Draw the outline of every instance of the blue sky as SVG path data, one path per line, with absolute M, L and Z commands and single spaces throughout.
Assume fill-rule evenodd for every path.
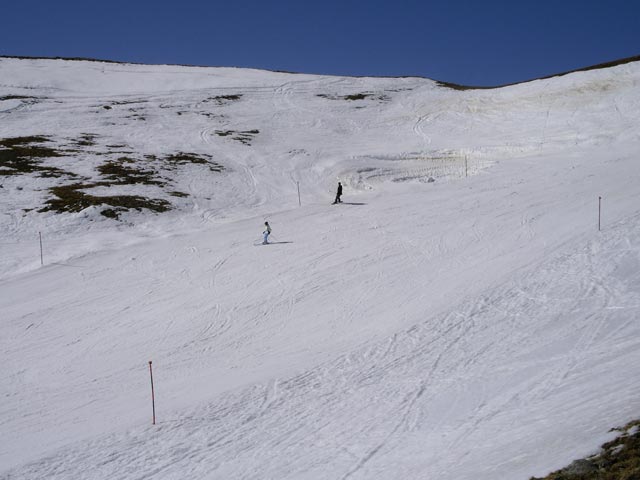
M 352 0 L 210 1 L 84 0 L 9 0 L 0 7 L 0 55 L 87 57 L 136 62 L 248 67 L 322 74 L 391 76 L 415 75 L 469 85 L 495 85 L 516 82 L 640 54 L 640 0 L 477 1 L 417 0 Z

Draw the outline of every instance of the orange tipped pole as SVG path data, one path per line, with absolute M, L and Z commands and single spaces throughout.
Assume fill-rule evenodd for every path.
M 151 388 L 152 406 L 152 410 L 153 414 L 152 419 L 152 424 L 155 425 L 156 423 L 155 403 L 154 388 L 153 378 L 152 367 L 152 361 L 148 361 L 150 374 L 151 384 Z

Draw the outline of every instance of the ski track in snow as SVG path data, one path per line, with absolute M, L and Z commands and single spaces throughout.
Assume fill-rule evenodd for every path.
M 83 133 L 104 133 L 101 145 L 122 143 L 139 153 L 190 151 L 209 154 L 228 170 L 218 177 L 187 167 L 177 173 L 175 189 L 191 194 L 177 212 L 157 217 L 132 213 L 130 230 L 86 213 L 42 217 L 21 211 L 32 199 L 14 178 L 3 179 L 2 224 L 0 276 L 0 351 L 2 355 L 0 479 L 182 479 L 186 478 L 361 479 L 377 478 L 514 479 L 542 475 L 596 449 L 611 427 L 638 416 L 640 347 L 640 237 L 637 183 L 638 65 L 577 74 L 494 90 L 455 92 L 421 79 L 370 79 L 292 75 L 251 70 L 109 65 L 0 59 L 9 77 L 1 81 L 9 96 L 31 87 L 39 98 L 1 111 L 3 136 L 52 135 L 66 140 Z M 150 426 L 147 360 L 153 360 L 159 425 Z M 272 224 L 274 245 L 253 248 L 265 218 Z M 46 265 L 40 269 L 32 232 L 45 230 Z M 598 233 L 594 214 L 598 195 L 605 197 L 605 228 Z M 345 183 L 345 205 L 329 206 L 337 178 Z M 216 131 L 257 132 L 248 145 Z M 298 207 L 296 181 L 302 186 L 302 208 Z M 469 157 L 469 178 L 459 160 Z
M 446 476 L 459 459 L 445 454 L 472 440 L 477 451 L 467 452 L 466 458 L 485 456 L 484 465 L 492 465 L 491 458 L 511 441 L 510 422 L 524 413 L 547 416 L 562 423 L 564 414 L 555 396 L 572 403 L 579 399 L 558 388 L 573 376 L 594 376 L 606 371 L 606 362 L 612 356 L 610 336 L 622 341 L 616 348 L 628 360 L 629 368 L 638 360 L 638 324 L 618 325 L 623 309 L 601 309 L 608 299 L 638 308 L 640 293 L 625 296 L 617 284 L 602 291 L 599 277 L 585 283 L 580 276 L 565 273 L 592 269 L 606 271 L 621 268 L 632 251 L 636 262 L 640 259 L 640 249 L 618 249 L 628 238 L 629 229 L 621 228 L 580 251 L 552 258 L 495 289 L 490 296 L 461 305 L 457 312 L 416 325 L 383 340 L 370 343 L 308 371 L 223 395 L 212 404 L 182 413 L 175 420 L 161 421 L 156 429 L 140 426 L 123 435 L 106 436 L 24 467 L 19 475 L 52 478 L 82 478 L 84 465 L 96 465 L 93 478 L 147 478 L 178 478 L 193 469 L 193 474 L 222 478 L 231 471 L 240 478 L 321 478 L 328 461 L 337 478 L 369 478 L 393 465 L 403 477 Z M 553 304 L 548 292 L 552 292 L 570 320 L 561 324 L 557 316 L 540 314 L 540 304 Z M 491 398 L 481 386 L 483 382 L 506 383 L 504 392 Z M 473 403 L 456 406 L 455 399 L 463 396 L 465 389 L 480 387 Z M 537 340 L 539 330 L 554 329 L 556 346 Z M 626 221 L 634 231 L 631 243 L 637 246 L 640 236 L 636 217 Z M 452 405 L 441 404 L 434 392 L 451 397 Z M 411 457 L 418 447 L 411 438 L 421 438 L 423 454 Z M 499 471 L 474 472 L 484 478 L 500 475 Z M 479 442 L 478 431 L 492 432 L 492 437 Z M 599 260 L 584 251 L 595 248 L 603 254 Z M 541 454 L 531 449 L 518 461 Z M 289 456 L 273 458 L 272 451 L 289 452 Z M 406 452 L 400 465 L 393 452 Z M 598 319 L 581 313 L 599 310 Z

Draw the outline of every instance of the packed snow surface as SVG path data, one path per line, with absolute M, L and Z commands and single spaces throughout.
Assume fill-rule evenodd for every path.
M 522 479 L 545 474 L 593 451 L 612 435 L 608 430 L 640 415 L 640 63 L 578 73 L 497 89 L 457 91 L 420 78 L 353 78 L 288 74 L 241 69 L 154 66 L 0 58 L 0 140 L 34 137 L 32 145 L 56 148 L 60 155 L 42 159 L 41 170 L 0 175 L 0 479 L 45 479 Z M 108 205 L 91 205 L 76 211 L 42 211 L 58 187 L 78 183 L 92 196 L 138 196 L 168 202 L 169 211 L 121 210 L 117 219 L 102 215 Z M 153 172 L 152 181 L 108 182 L 106 164 Z M 153 362 L 157 424 L 152 425 L 149 361 Z M 273 226 L 272 245 L 258 247 L 265 219 Z M 343 204 L 331 205 L 338 180 L 344 184 Z M 207 162 L 174 162 L 183 153 L 198 155 Z

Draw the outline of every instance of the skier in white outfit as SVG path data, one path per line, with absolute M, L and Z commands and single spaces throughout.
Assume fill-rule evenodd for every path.
M 271 232 L 271 228 L 268 222 L 265 222 L 265 228 L 263 232 L 263 240 L 262 244 L 265 245 L 269 243 L 268 240 L 268 236 L 269 236 Z

